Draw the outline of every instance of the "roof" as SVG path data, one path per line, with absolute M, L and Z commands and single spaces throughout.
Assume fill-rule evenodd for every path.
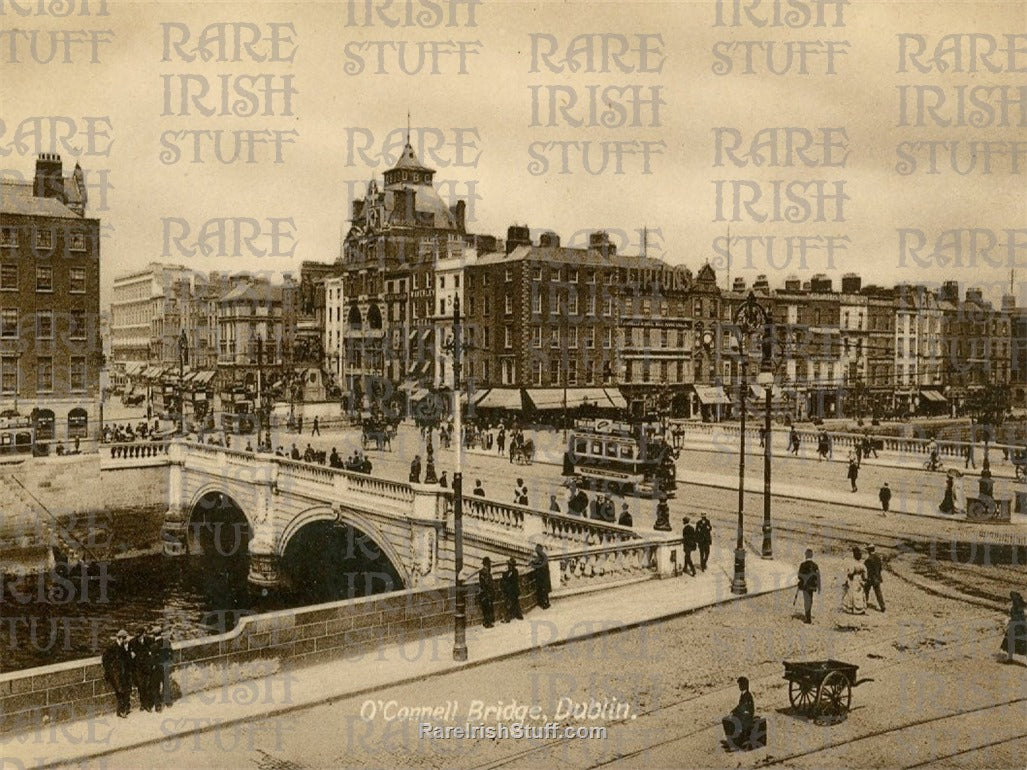
M 493 252 L 479 256 L 476 264 L 483 265 L 506 263 L 520 261 L 539 261 L 549 263 L 562 263 L 587 266 L 604 266 L 608 267 L 662 270 L 678 270 L 690 274 L 685 266 L 675 266 L 655 258 L 632 255 L 620 255 L 606 256 L 597 249 L 591 249 L 567 247 L 537 246 L 522 246 L 515 247 L 509 254 L 502 252 Z
M 4 180 L 0 184 L 0 213 L 34 216 L 45 216 L 80 220 L 84 218 L 74 212 L 59 200 L 55 198 L 36 197 L 33 193 L 33 186 L 31 182 Z
M 282 288 L 261 283 L 256 284 L 244 283 L 234 287 L 220 298 L 220 302 L 231 302 L 240 300 L 261 301 L 282 301 Z
M 408 141 L 404 148 L 402 153 L 393 169 L 407 169 L 433 172 L 435 170 L 420 164 L 412 147 Z
M 439 229 L 457 229 L 456 221 L 448 206 L 439 195 L 433 186 L 429 185 L 408 183 L 398 183 L 387 186 L 384 193 L 386 211 L 390 214 L 398 209 L 396 192 L 400 190 L 413 190 L 415 194 L 414 207 L 416 212 L 432 213 L 433 217 L 432 227 Z

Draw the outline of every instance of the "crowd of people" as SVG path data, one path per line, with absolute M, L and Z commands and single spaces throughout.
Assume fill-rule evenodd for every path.
M 502 622 L 507 623 L 517 619 L 524 619 L 520 603 L 520 577 L 515 557 L 510 557 L 504 571 L 497 582 L 492 573 L 491 559 L 487 556 L 482 558 L 482 563 L 478 573 L 478 591 L 477 600 L 482 613 L 484 628 L 493 628 L 496 618 L 496 605 L 501 595 L 504 614 Z M 537 544 L 528 566 L 534 584 L 536 605 L 544 610 L 550 607 L 551 582 L 548 556 L 541 544 Z

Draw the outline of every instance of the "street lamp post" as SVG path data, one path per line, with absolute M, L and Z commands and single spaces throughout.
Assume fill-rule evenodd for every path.
M 761 553 L 763 559 L 773 559 L 771 512 L 771 422 L 772 392 L 774 381 L 773 373 L 771 367 L 771 352 L 770 348 L 772 341 L 770 323 L 764 324 L 764 331 L 762 345 L 761 368 L 758 381 L 765 389 L 764 442 L 764 487 L 763 492 L 764 502 L 763 539 Z
M 747 594 L 745 575 L 744 518 L 744 485 L 746 425 L 746 397 L 748 369 L 748 359 L 746 344 L 750 335 L 760 328 L 764 328 L 764 362 L 761 370 L 769 366 L 769 360 L 766 339 L 767 312 L 757 302 L 752 291 L 735 313 L 735 322 L 739 331 L 740 366 L 741 380 L 739 385 L 741 414 L 740 423 L 740 442 L 738 508 L 737 530 L 734 572 L 731 588 L 732 594 Z M 765 468 L 767 463 L 769 440 L 765 440 Z M 765 489 L 769 481 L 765 477 Z M 769 520 L 765 518 L 765 527 Z
M 454 431 L 456 439 L 456 462 L 453 481 L 455 583 L 454 637 L 453 660 L 466 662 L 468 655 L 466 640 L 466 599 L 463 587 L 462 573 L 463 565 L 462 498 L 462 473 L 463 451 L 462 422 L 460 399 L 461 349 L 461 334 L 459 297 L 454 297 L 453 315 L 453 399 Z
M 184 422 L 184 404 L 185 396 L 184 369 L 188 353 L 188 342 L 185 330 L 183 329 L 180 334 L 179 341 L 179 379 L 178 383 L 179 407 L 179 433 L 183 436 L 185 435 Z

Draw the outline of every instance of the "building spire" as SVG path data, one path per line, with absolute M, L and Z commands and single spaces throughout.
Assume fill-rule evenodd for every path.
M 410 111 L 408 107 L 407 114 L 407 121 L 406 140 L 406 144 L 410 146 L 410 136 L 411 130 L 410 126 L 411 122 Z

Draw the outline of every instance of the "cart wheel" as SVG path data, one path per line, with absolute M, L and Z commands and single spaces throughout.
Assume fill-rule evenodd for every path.
M 825 678 L 820 686 L 817 698 L 816 716 L 821 716 L 831 718 L 841 718 L 848 712 L 851 702 L 851 686 L 847 677 L 841 671 L 832 671 Z
M 803 680 L 789 680 L 789 698 L 791 706 L 798 711 L 805 712 L 809 711 L 812 704 L 814 703 L 817 692 L 815 685 L 809 681 Z

